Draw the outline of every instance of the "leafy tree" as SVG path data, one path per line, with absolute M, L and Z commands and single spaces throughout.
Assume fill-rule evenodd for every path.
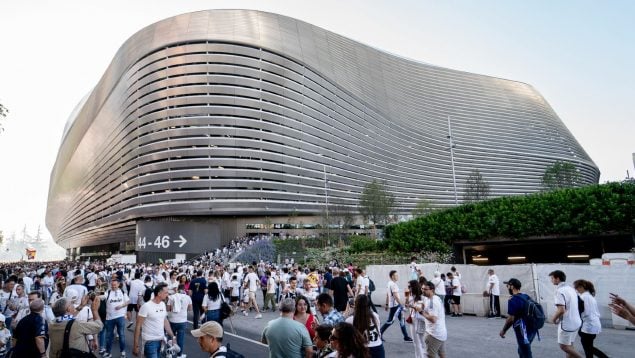
M 9 112 L 9 110 L 4 106 L 0 103 L 0 120 L 5 119 L 7 115 Z M 0 131 L 1 133 L 4 129 L 2 126 L 1 122 L 0 124 Z
M 387 191 L 385 184 L 375 179 L 366 185 L 360 197 L 359 206 L 359 211 L 366 221 L 371 220 L 375 225 L 380 224 L 386 224 L 389 216 L 395 204 L 395 197 Z
M 416 204 L 415 208 L 412 212 L 413 217 L 416 218 L 425 216 L 431 213 L 434 209 L 432 208 L 432 204 L 430 200 L 423 198 Z
M 541 183 L 545 191 L 547 191 L 568 188 L 574 188 L 581 178 L 574 164 L 563 161 L 556 161 L 554 164 L 546 168 Z
M 490 193 L 490 186 L 488 182 L 484 179 L 478 169 L 473 169 L 466 181 L 465 187 L 465 191 L 463 199 L 465 203 L 472 203 L 482 201 L 487 199 Z

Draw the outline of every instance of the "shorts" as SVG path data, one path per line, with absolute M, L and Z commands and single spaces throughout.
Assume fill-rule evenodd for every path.
M 137 304 L 128 304 L 127 308 L 127 312 L 130 312 L 135 311 L 139 312 L 139 309 Z
M 429 357 L 445 356 L 444 344 L 445 342 L 438 339 L 426 333 L 424 339 L 426 347 L 426 352 Z
M 450 295 L 450 299 L 454 305 L 455 304 L 460 305 L 461 303 L 461 296 L 452 295 L 451 297 Z
M 230 299 L 232 303 L 234 302 L 238 302 L 239 300 L 239 296 L 231 296 L 231 299 Z
M 248 297 L 250 301 L 252 299 L 255 300 L 256 298 L 256 292 L 254 291 L 249 291 Z
M 571 332 L 563 330 L 560 325 L 558 328 L 558 343 L 564 345 L 573 345 L 578 334 L 576 330 Z

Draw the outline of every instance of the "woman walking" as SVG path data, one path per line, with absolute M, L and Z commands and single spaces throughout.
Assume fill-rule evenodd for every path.
M 573 285 L 584 303 L 584 310 L 581 314 L 582 326 L 579 331 L 579 334 L 586 358 L 592 358 L 595 356 L 602 358 L 607 358 L 609 357 L 593 345 L 595 337 L 601 332 L 600 316 L 595 297 L 595 289 L 592 282 L 585 280 L 575 280 Z
M 354 313 L 346 319 L 346 323 L 351 323 L 357 331 L 363 335 L 366 341 L 366 346 L 368 347 L 371 358 L 385 358 L 385 352 L 381 335 L 379 331 L 380 321 L 378 314 L 371 311 L 370 305 L 370 301 L 367 295 L 358 295 L 355 300 L 354 309 Z
M 202 303 L 203 309 L 206 313 L 206 321 L 215 321 L 222 325 L 223 324 L 220 312 L 220 309 L 223 298 L 218 285 L 215 281 L 208 284 L 208 291 L 204 298 Z
M 415 308 L 424 306 L 422 291 L 421 286 L 418 280 L 412 280 L 407 284 L 410 291 L 410 296 L 405 307 L 410 308 L 409 313 L 412 321 L 411 330 L 411 335 L 414 341 L 415 354 L 415 358 L 425 358 L 426 346 L 424 341 L 425 329 L 425 319 L 417 312 Z

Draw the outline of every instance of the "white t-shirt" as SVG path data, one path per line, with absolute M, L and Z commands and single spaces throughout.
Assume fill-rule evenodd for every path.
M 583 323 L 581 328 L 582 332 L 589 334 L 598 334 L 601 332 L 601 328 L 600 315 L 596 299 L 588 292 L 583 292 L 580 296 L 584 303 L 584 311 L 581 316 L 582 321 Z
M 129 301 L 128 296 L 120 289 L 115 291 L 111 290 L 106 291 L 104 295 L 104 299 L 106 299 L 106 320 L 110 320 L 122 317 L 126 314 L 126 307 Z M 123 306 L 123 308 L 116 308 L 119 306 Z
M 240 294 L 240 289 L 241 285 L 239 280 L 236 277 L 236 279 L 231 281 L 231 287 L 232 289 L 231 296 L 236 297 L 238 297 Z
M 145 341 L 152 341 L 163 340 L 164 336 L 164 322 L 167 316 L 167 310 L 164 302 L 156 303 L 152 300 L 145 303 L 140 309 L 138 315 L 145 318 L 142 328 L 142 339 Z
M 256 273 L 252 272 L 248 274 L 247 275 L 245 279 L 248 283 L 248 290 L 253 292 L 257 291 L 259 279 Z
M 143 282 L 139 279 L 135 279 L 131 281 L 129 295 L 131 304 L 137 304 L 140 295 L 142 296 L 145 292 L 146 287 Z
M 180 308 L 179 312 L 168 312 L 168 318 L 169 322 L 174 323 L 183 323 L 187 321 L 188 308 L 192 303 L 190 296 L 185 294 L 177 293 L 169 296 L 169 304 L 174 308 L 174 300 L 178 299 L 180 303 Z
M 81 302 L 83 297 L 88 294 L 88 290 L 87 289 L 84 285 L 76 284 L 71 284 L 73 285 L 69 285 L 65 290 L 65 294 L 66 292 L 66 290 L 73 289 L 77 291 L 78 295 L 77 302 Z
M 430 335 L 439 340 L 443 341 L 447 340 L 447 331 L 445 323 L 445 313 L 443 304 L 438 296 L 434 295 L 431 299 L 427 298 L 424 299 L 424 311 L 436 317 L 435 323 L 425 318 L 425 325 L 426 333 Z
M 459 279 L 455 277 L 454 277 L 451 282 L 451 287 L 453 287 L 453 293 L 451 293 L 455 296 L 460 296 L 462 295 L 461 288 L 461 284 Z
M 367 294 L 367 292 L 366 291 L 369 285 L 369 280 L 367 276 L 366 277 L 362 276 L 358 276 L 356 280 L 356 286 L 359 290 L 356 294 L 361 295 Z
M 446 294 L 444 281 L 439 277 L 434 277 L 432 280 L 433 285 L 434 283 L 435 289 L 435 294 L 444 296 Z
M 368 339 L 367 346 L 370 348 L 383 345 L 382 344 L 380 329 L 380 321 L 379 317 L 377 313 L 371 312 L 374 319 L 370 323 L 368 332 L 366 334 L 362 334 Z M 349 316 L 346 320 L 347 323 L 353 324 L 354 316 Z
M 561 282 L 557 287 L 554 301 L 556 306 L 560 305 L 565 307 L 565 311 L 561 321 L 560 326 L 564 331 L 571 332 L 577 331 L 582 324 L 578 308 L 577 294 L 575 290 L 564 282 Z
M 222 300 L 223 299 L 222 294 L 219 294 L 218 298 L 215 300 L 210 299 L 208 294 L 205 294 L 202 304 L 208 311 L 221 309 L 220 308 Z
M 93 272 L 91 272 L 87 274 L 88 284 L 88 286 L 92 286 L 90 287 L 96 286 L 96 281 L 97 275 Z
M 398 286 L 394 281 L 390 280 L 387 285 L 387 293 L 389 297 L 389 308 L 395 307 L 399 305 L 395 299 L 395 297 L 399 295 L 400 290 Z
M 31 287 L 33 283 L 33 281 L 29 276 L 25 276 L 22 278 L 24 287 L 24 292 L 27 293 L 31 292 Z
M 489 276 L 487 286 L 487 291 L 489 292 L 490 287 L 492 287 L 491 292 L 491 294 L 495 296 L 499 296 L 500 294 L 500 287 L 499 280 L 496 274 L 493 274 Z

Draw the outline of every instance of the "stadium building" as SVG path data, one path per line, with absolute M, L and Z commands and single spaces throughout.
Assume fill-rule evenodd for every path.
M 490 185 L 491 197 L 538 192 L 545 168 L 557 161 L 573 162 L 580 174 L 580 185 L 597 183 L 600 171 L 539 92 L 528 84 L 440 67 L 399 57 L 293 18 L 252 10 L 209 10 L 175 16 L 146 27 L 124 42 L 97 85 L 79 104 L 68 121 L 51 176 L 46 223 L 55 240 L 72 256 L 138 251 L 166 257 L 180 251 L 192 255 L 223 244 L 236 237 L 261 233 L 279 235 L 316 234 L 325 212 L 358 212 L 358 200 L 365 185 L 375 179 L 383 181 L 396 199 L 395 215 L 407 216 L 423 198 L 437 207 L 448 207 L 463 199 L 466 179 L 476 168 Z M 331 228 L 342 224 L 330 221 Z

